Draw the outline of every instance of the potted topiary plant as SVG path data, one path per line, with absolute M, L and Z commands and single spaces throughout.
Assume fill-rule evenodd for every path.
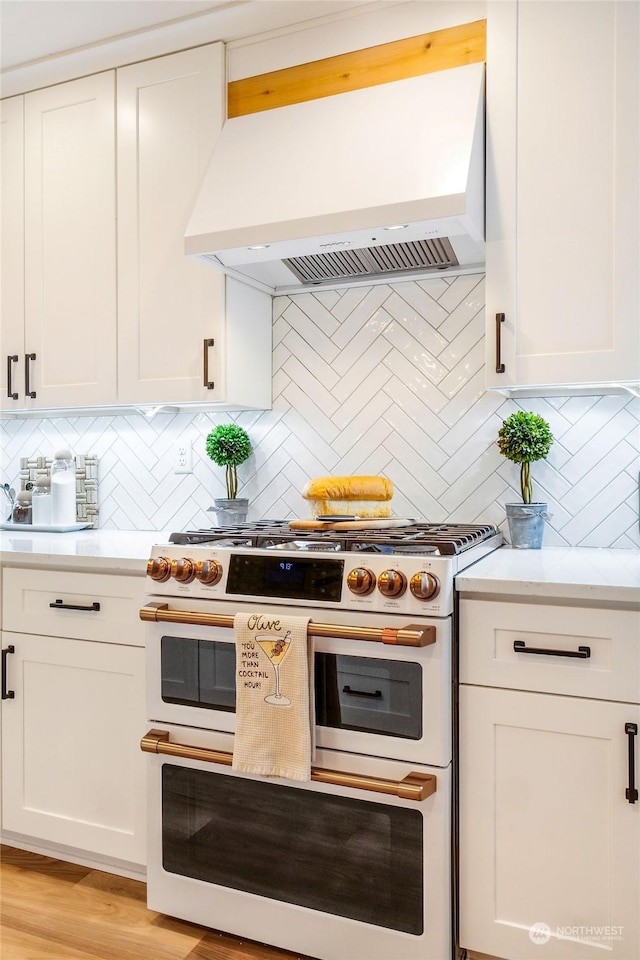
M 226 482 L 227 498 L 215 498 L 213 509 L 216 513 L 219 526 L 241 523 L 246 520 L 248 509 L 248 499 L 237 497 L 238 484 L 237 467 L 247 460 L 252 451 L 251 443 L 248 435 L 243 428 L 235 424 L 223 424 L 215 427 L 206 437 L 206 450 L 209 457 L 218 465 L 226 468 L 225 476 Z
M 520 464 L 520 485 L 523 504 L 505 504 L 512 547 L 541 549 L 544 529 L 544 522 L 547 516 L 547 503 L 532 503 L 533 491 L 531 475 L 531 463 L 546 458 L 553 440 L 548 423 L 540 416 L 532 412 L 516 411 L 505 419 L 498 433 L 498 444 L 501 454 L 513 462 Z

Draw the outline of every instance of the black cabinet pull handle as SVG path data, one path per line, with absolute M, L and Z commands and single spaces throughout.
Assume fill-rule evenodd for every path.
M 501 359 L 501 325 L 505 320 L 505 313 L 496 313 L 496 362 L 495 373 L 505 373 L 505 366 Z
M 591 652 L 590 647 L 586 646 L 579 646 L 577 651 L 552 649 L 553 648 L 542 648 L 526 647 L 524 641 L 515 640 L 513 645 L 514 653 L 523 653 L 552 656 L 586 659 L 590 658 Z
M 214 382 L 209 379 L 209 348 L 214 346 L 214 338 L 204 338 L 203 355 L 203 386 L 209 390 L 214 389 Z
M 12 690 L 7 690 L 7 656 L 14 653 L 15 649 L 14 645 L 8 645 L 8 648 L 2 648 L 1 688 L 1 698 L 2 700 L 15 698 L 15 692 Z
M 91 612 L 96 611 L 100 611 L 100 602 L 94 602 L 90 605 L 82 605 L 66 604 L 60 599 L 56 599 L 56 601 L 49 604 L 50 608 L 55 609 L 59 609 L 83 611 Z
M 638 732 L 638 726 L 634 723 L 625 723 L 625 733 L 628 737 L 628 776 L 629 784 L 625 792 L 625 796 L 629 803 L 635 803 L 638 799 L 638 791 L 635 785 L 635 768 L 634 745 L 634 739 Z
M 12 380 L 13 363 L 17 363 L 19 359 L 18 355 L 7 355 L 7 394 L 8 398 L 14 400 L 18 399 L 18 393 L 13 391 Z
M 382 692 L 379 690 L 373 691 L 366 691 L 356 690 L 352 689 L 349 685 L 345 685 L 342 692 L 353 696 L 357 696 L 374 699 L 382 699 Z
M 25 396 L 32 398 L 36 398 L 36 392 L 31 390 L 30 379 L 30 361 L 36 361 L 36 353 L 25 354 Z

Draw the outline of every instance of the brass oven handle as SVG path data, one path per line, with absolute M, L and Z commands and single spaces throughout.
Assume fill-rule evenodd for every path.
M 12 364 L 19 361 L 18 354 L 14 355 L 7 355 L 7 395 L 8 399 L 17 400 L 19 396 L 17 392 L 14 392 L 12 382 Z
M 402 628 L 385 628 L 363 627 L 321 623 L 309 621 L 308 636 L 317 637 L 382 642 L 387 644 L 414 647 L 421 647 L 436 643 L 436 629 L 434 625 L 424 626 L 409 624 Z M 167 604 L 153 602 L 140 609 L 139 614 L 141 620 L 153 622 L 167 622 L 228 628 L 233 628 L 235 618 L 231 615 L 223 615 L 189 611 L 171 610 Z
M 413 801 L 423 801 L 436 792 L 438 779 L 434 775 L 411 772 L 403 780 L 395 781 L 377 777 L 372 777 L 321 768 L 311 767 L 311 780 L 328 784 L 386 794 Z M 152 729 L 141 739 L 140 746 L 143 752 L 166 755 L 185 759 L 215 763 L 227 766 L 232 766 L 233 756 L 232 752 L 220 751 L 186 744 L 170 743 L 168 731 Z
M 214 338 L 205 338 L 203 344 L 203 386 L 209 390 L 214 389 L 214 381 L 209 380 L 209 348 L 214 346 Z

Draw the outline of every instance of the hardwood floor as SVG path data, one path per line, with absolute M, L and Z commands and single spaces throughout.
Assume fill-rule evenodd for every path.
M 163 916 L 147 909 L 145 883 L 0 845 L 0 957 L 4 960 L 311 960 L 299 955 Z

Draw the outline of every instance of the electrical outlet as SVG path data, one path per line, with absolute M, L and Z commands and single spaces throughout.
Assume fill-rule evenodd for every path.
M 187 441 L 178 441 L 175 447 L 174 458 L 175 465 L 174 470 L 174 474 L 189 474 L 193 472 L 192 455 L 192 449 L 191 444 Z

